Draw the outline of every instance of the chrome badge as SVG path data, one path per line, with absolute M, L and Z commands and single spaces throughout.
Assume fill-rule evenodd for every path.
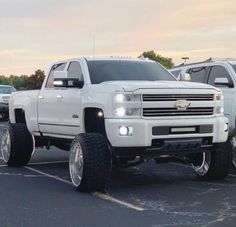
M 178 100 L 175 105 L 175 107 L 179 110 L 186 110 L 191 104 L 191 102 L 189 102 L 186 100 Z

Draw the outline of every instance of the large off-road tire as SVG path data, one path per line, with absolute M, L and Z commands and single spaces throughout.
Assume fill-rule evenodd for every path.
M 76 188 L 80 191 L 87 192 L 100 190 L 104 189 L 104 188 L 110 177 L 112 165 L 112 161 L 111 154 L 110 150 L 109 150 L 107 142 L 103 135 L 96 133 L 87 133 L 83 134 L 79 134 L 73 141 L 71 145 L 69 163 L 70 174 L 72 182 Z
M 29 132 L 25 124 L 19 123 L 15 123 L 17 124 L 9 124 L 3 129 L 1 141 L 1 151 L 2 157 L 5 163 L 6 163 L 10 166 L 19 167 L 17 166 L 22 166 L 26 165 L 29 161 L 31 157 L 31 155 L 34 149 L 34 140 L 32 136 Z
M 214 146 L 214 150 L 197 154 L 194 159 L 192 164 L 195 171 L 199 178 L 203 180 L 215 181 L 222 180 L 227 176 L 230 168 L 232 158 L 232 154 L 230 150 L 230 146 L 229 142 L 224 144 L 218 144 Z

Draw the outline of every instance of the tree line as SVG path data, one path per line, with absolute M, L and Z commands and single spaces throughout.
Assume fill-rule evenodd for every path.
M 0 75 L 0 85 L 9 85 L 14 87 L 18 90 L 25 90 L 40 89 L 42 84 L 45 77 L 45 72 L 39 69 L 40 70 L 35 71 L 35 73 L 29 76 L 25 75 L 18 76 L 16 75 L 12 75 L 8 77 L 6 77 L 2 75 Z
M 12 75 L 9 77 L 5 77 L 4 75 L 0 75 L 0 84 L 6 85 L 10 85 L 14 87 L 18 90 L 25 90 L 40 89 L 42 85 L 43 81 L 45 77 L 45 72 L 42 70 L 38 69 L 35 73 L 29 76 L 25 75 L 18 76 L 14 75 Z M 139 57 L 143 57 L 148 58 L 157 62 L 161 64 L 167 68 L 168 69 L 172 68 L 174 65 L 172 59 L 161 55 L 152 50 L 150 51 L 146 51 L 142 53 Z

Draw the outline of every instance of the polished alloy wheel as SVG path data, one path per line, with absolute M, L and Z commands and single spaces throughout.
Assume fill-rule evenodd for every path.
M 83 155 L 82 149 L 80 144 L 78 141 L 74 141 L 71 148 L 69 162 L 69 166 L 71 179 L 73 184 L 77 187 L 80 185 L 82 179 L 83 173 L 83 168 L 84 164 Z
M 203 176 L 207 174 L 209 170 L 211 162 L 211 152 L 204 152 L 201 154 L 199 154 L 198 160 L 194 161 L 194 163 L 192 165 L 195 171 L 199 176 Z
M 11 152 L 11 140 L 10 133 L 8 129 L 4 129 L 2 134 L 1 149 L 2 157 L 4 161 L 5 162 L 7 163 L 9 161 Z
M 236 166 L 236 135 L 233 135 L 230 142 L 231 142 L 232 150 L 232 162 L 235 168 Z

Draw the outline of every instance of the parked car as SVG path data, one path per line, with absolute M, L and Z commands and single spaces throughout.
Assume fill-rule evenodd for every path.
M 9 115 L 9 100 L 11 93 L 16 91 L 17 90 L 13 87 L 8 85 L 0 85 L 0 119 L 4 120 L 8 119 Z
M 198 177 L 205 180 L 223 180 L 228 173 L 231 153 L 223 145 L 228 136 L 228 120 L 223 114 L 223 96 L 220 90 L 211 86 L 199 83 L 179 82 L 164 68 L 159 64 L 150 60 L 140 59 L 100 58 L 81 58 L 54 63 L 44 81 L 41 90 L 18 92 L 11 95 L 10 102 L 10 123 L 3 131 L 1 146 L 2 155 L 5 162 L 10 166 L 19 166 L 26 165 L 30 160 L 34 147 L 53 145 L 65 150 L 70 150 L 69 167 L 72 183 L 81 191 L 90 191 L 103 189 L 110 176 L 112 168 L 119 168 L 137 165 L 152 159 L 158 162 L 172 160 L 176 158 L 191 163 Z
M 205 83 L 216 87 L 222 90 L 224 97 L 224 111 L 225 115 L 229 120 L 229 141 L 232 145 L 233 159 L 232 157 L 234 167 L 236 168 L 236 59 L 229 58 L 227 59 L 215 59 L 211 58 L 205 61 L 184 65 L 182 65 L 174 68 L 169 71 L 176 76 L 174 77 L 179 78 L 186 73 L 190 74 L 191 81 L 196 82 Z

